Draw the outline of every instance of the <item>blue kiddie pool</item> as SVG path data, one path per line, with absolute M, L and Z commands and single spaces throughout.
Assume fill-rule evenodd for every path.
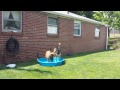
M 38 63 L 43 66 L 59 66 L 63 64 L 64 64 L 65 61 L 64 58 L 54 57 L 53 60 L 47 61 L 46 58 L 37 58 Z

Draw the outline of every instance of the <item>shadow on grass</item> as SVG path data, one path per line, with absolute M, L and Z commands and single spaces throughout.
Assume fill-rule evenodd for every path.
M 64 59 L 73 58 L 77 57 L 81 57 L 92 54 L 97 53 L 104 52 L 108 52 L 113 50 L 112 49 L 106 50 L 91 52 L 85 52 L 74 54 L 70 56 L 65 55 L 67 56 L 63 56 Z
M 34 68 L 30 69 L 26 69 L 23 67 L 30 66 L 38 64 L 37 61 L 33 60 L 31 61 L 24 62 L 18 63 L 16 63 L 16 67 L 14 68 L 9 68 L 5 66 L 7 65 L 0 65 L 0 70 L 8 70 L 12 69 L 16 70 L 27 71 L 32 72 L 45 73 L 52 74 L 52 72 L 51 71 L 47 71 L 38 69 L 32 69 Z
M 37 60 L 32 60 L 28 61 L 22 62 L 18 62 L 14 63 L 16 64 L 16 67 L 23 67 L 30 66 L 38 64 Z M 7 69 L 11 69 L 7 67 L 6 66 L 5 64 L 1 64 L 0 66 L 0 70 Z M 15 67 L 14 69 L 16 69 Z
M 16 63 L 17 67 L 23 67 L 30 66 L 38 64 L 37 60 L 33 59 L 33 60 L 22 62 L 18 62 Z
M 26 71 L 33 72 L 46 73 L 52 74 L 52 72 L 48 71 L 44 71 L 37 69 L 28 69 L 16 68 L 18 70 Z
M 87 52 L 75 54 L 71 56 L 63 56 L 64 59 L 72 58 L 85 56 L 88 55 L 96 53 L 104 52 L 108 52 L 113 50 L 105 50 L 103 51 L 89 52 Z M 30 61 L 20 62 L 16 63 L 17 67 L 22 67 L 30 66 L 40 64 L 36 61 L 38 60 L 34 60 L 36 59 Z M 0 65 L 0 70 L 6 69 L 10 69 L 6 67 L 6 65 Z M 49 71 L 43 71 L 37 70 L 33 70 L 21 69 L 22 70 L 33 71 L 44 72 L 48 72 L 49 74 Z M 62 65 L 64 65 L 66 63 L 64 62 Z M 15 69 L 16 69 L 16 68 L 15 67 Z M 18 69 L 19 68 L 17 68 L 17 69 Z

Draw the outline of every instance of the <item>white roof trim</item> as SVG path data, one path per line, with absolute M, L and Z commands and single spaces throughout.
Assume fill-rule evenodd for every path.
M 91 19 L 78 15 L 67 11 L 43 11 L 41 12 L 51 13 L 49 14 L 54 14 L 66 17 L 80 20 L 92 23 L 102 25 L 108 26 L 109 25 L 104 24 L 101 22 Z

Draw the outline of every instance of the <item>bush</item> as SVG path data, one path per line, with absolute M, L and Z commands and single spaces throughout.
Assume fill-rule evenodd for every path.
M 113 50 L 114 49 L 119 49 L 120 47 L 120 41 L 118 41 L 111 46 Z

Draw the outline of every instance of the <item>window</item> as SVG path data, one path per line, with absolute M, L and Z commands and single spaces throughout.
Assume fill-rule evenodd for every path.
M 57 18 L 48 17 L 48 28 L 47 33 L 49 34 L 53 34 L 54 35 L 58 34 L 58 22 Z
M 95 37 L 99 38 L 100 36 L 100 29 L 101 28 L 97 27 L 95 29 Z
M 81 36 L 81 22 L 79 21 L 74 21 L 74 36 Z
M 17 32 L 21 32 L 22 30 L 22 12 L 20 11 L 3 11 L 2 14 L 2 31 L 5 32 L 11 32 L 9 31 Z

